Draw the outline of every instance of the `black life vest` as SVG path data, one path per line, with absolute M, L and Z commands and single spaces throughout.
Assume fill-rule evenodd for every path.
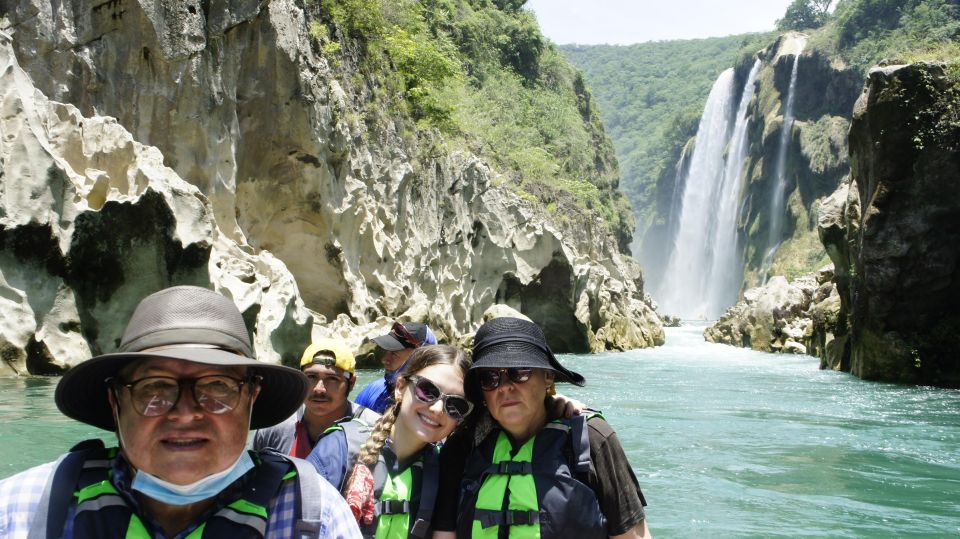
M 539 537 L 553 539 L 563 538 L 578 539 L 607 538 L 607 524 L 594 491 L 576 475 L 585 476 L 592 464 L 586 426 L 587 417 L 577 416 L 571 419 L 561 419 L 547 423 L 542 431 L 515 450 L 505 432 L 496 428 L 473 450 L 468 458 L 461 485 L 457 537 L 520 539 Z

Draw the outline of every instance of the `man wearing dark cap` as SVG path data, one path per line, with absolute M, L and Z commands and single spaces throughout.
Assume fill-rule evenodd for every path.
M 270 453 L 245 451 L 248 430 L 272 425 L 291 415 L 303 402 L 308 380 L 298 370 L 256 361 L 242 316 L 230 299 L 209 290 L 188 285 L 160 290 L 140 302 L 127 325 L 118 352 L 95 357 L 67 371 L 54 393 L 58 408 L 69 417 L 116 434 L 120 446 L 108 449 L 98 440 L 83 442 L 55 463 L 38 466 L 0 482 L 0 529 L 2 537 L 145 537 L 360 537 L 356 522 L 340 496 L 308 463 Z
M 384 351 L 382 356 L 385 372 L 383 379 L 372 382 L 367 385 L 358 393 L 355 402 L 382 414 L 392 403 L 393 388 L 396 377 L 403 372 L 408 358 L 415 349 L 425 345 L 437 344 L 436 337 L 426 324 L 410 322 L 404 323 L 395 322 L 387 334 L 372 338 L 378 347 Z

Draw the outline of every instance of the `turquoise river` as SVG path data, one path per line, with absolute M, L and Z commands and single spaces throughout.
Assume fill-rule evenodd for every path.
M 615 354 L 561 357 L 565 364 L 587 376 L 586 388 L 560 387 L 564 391 L 600 410 L 617 431 L 648 500 L 648 522 L 655 537 L 960 537 L 960 391 L 865 382 L 845 374 L 818 370 L 818 360 L 807 356 L 778 356 L 705 343 L 701 338 L 702 325 L 667 330 L 667 345 L 655 349 Z M 0 379 L 0 479 L 53 458 L 83 437 L 110 435 L 60 417 L 52 400 L 56 378 Z M 372 371 L 361 373 L 361 384 L 379 375 Z

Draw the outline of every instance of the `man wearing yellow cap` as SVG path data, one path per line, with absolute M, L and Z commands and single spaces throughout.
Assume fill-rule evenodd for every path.
M 314 341 L 304 352 L 299 365 L 309 381 L 309 390 L 303 404 L 295 414 L 279 424 L 256 432 L 253 445 L 256 450 L 271 448 L 285 455 L 306 458 L 321 437 L 330 432 L 340 430 L 343 424 L 357 418 L 363 424 L 372 426 L 380 416 L 374 412 L 351 402 L 348 397 L 356 382 L 354 355 L 343 340 L 331 338 L 325 338 Z

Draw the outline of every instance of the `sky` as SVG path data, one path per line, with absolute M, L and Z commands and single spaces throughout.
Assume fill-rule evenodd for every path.
M 713 37 L 773 30 L 777 19 L 782 17 L 792 0 L 528 0 L 525 7 L 535 12 L 543 33 L 556 44 L 630 44 L 651 41 Z

